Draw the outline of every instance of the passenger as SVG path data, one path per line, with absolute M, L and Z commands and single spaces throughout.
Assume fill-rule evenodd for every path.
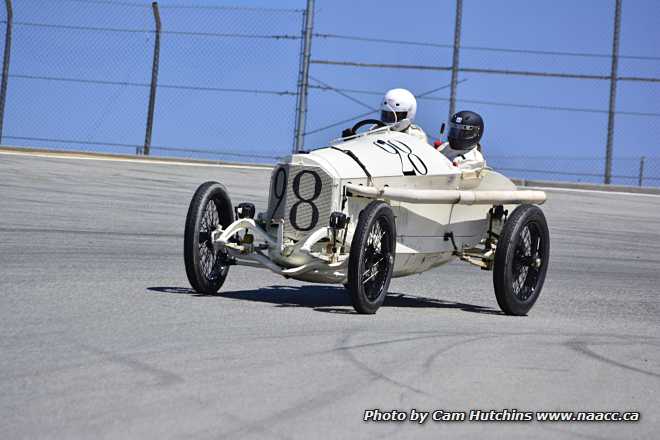
M 452 116 L 449 123 L 448 142 L 440 143 L 436 143 L 436 148 L 450 160 L 455 165 L 462 169 L 473 170 L 480 169 L 485 166 L 485 160 L 481 152 L 481 146 L 479 142 L 482 137 L 484 129 L 484 124 L 480 115 L 475 112 L 469 111 L 460 111 Z

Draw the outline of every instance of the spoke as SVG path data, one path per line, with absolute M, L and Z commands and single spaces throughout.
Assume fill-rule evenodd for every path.
M 370 276 L 370 277 L 363 281 L 363 284 L 365 284 L 375 277 L 378 274 L 376 273 L 375 273 Z
M 211 232 L 217 228 L 220 223 L 220 214 L 214 201 L 210 200 L 206 205 L 200 221 L 198 240 L 198 247 L 200 258 L 200 266 L 205 277 L 209 280 L 213 280 L 217 279 L 225 268 L 223 264 L 224 260 L 221 256 L 219 252 L 216 252 L 211 241 Z
M 384 258 L 380 258 L 379 260 L 371 265 L 370 268 L 365 271 L 363 275 L 363 284 L 365 284 L 377 275 L 379 274 L 379 270 L 374 270 L 374 268 L 384 260 Z M 370 274 L 371 272 L 371 274 L 365 281 L 364 277 Z
M 527 256 L 531 254 L 531 238 L 529 228 L 527 225 L 523 230 L 521 236 L 522 234 L 524 249 L 524 255 L 528 255 Z
M 533 222 L 529 222 L 521 231 L 516 247 L 512 267 L 512 289 L 515 296 L 522 301 L 526 301 L 534 294 L 543 262 L 541 259 L 543 244 L 539 226 Z
M 367 298 L 372 301 L 377 299 L 382 293 L 386 282 L 389 271 L 388 257 L 390 250 L 389 242 L 390 238 L 388 230 L 382 217 L 375 220 L 368 233 L 365 245 L 363 260 L 365 269 L 362 274 L 361 279 Z
M 530 225 L 526 224 L 520 232 L 519 238 L 514 253 L 512 268 L 513 275 L 512 288 L 514 295 L 524 302 L 529 296 L 529 288 L 530 274 L 529 270 L 533 263 L 534 259 L 532 256 L 534 253 L 533 249 L 539 244 L 534 243 L 534 248 L 532 245 L 533 241 L 532 236 L 534 235 L 530 229 Z

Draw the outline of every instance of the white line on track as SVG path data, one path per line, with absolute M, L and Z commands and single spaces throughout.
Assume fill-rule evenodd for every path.
M 200 163 L 158 160 L 156 159 L 135 159 L 116 157 L 101 157 L 61 154 L 53 153 L 6 151 L 0 150 L 0 154 L 8 155 L 25 156 L 45 158 L 84 160 L 109 161 L 148 164 L 185 166 L 200 167 L 213 167 L 228 168 L 266 170 L 272 167 L 266 165 L 262 166 L 253 165 L 231 164 L 222 164 Z

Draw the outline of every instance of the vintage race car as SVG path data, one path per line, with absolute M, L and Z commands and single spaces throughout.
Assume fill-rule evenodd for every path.
M 507 314 L 525 315 L 539 297 L 547 271 L 549 254 L 549 234 L 544 214 L 536 205 L 544 202 L 547 195 L 543 191 L 520 190 L 506 177 L 486 166 L 463 168 L 420 139 L 405 133 L 410 123 L 404 120 L 390 127 L 378 122 L 365 132 L 354 134 L 364 121 L 328 147 L 292 155 L 272 169 L 267 211 L 256 215 L 253 203 L 243 203 L 233 206 L 226 188 L 218 182 L 206 182 L 199 187 L 193 197 L 187 214 L 184 242 L 184 259 L 188 279 L 197 293 L 214 294 L 220 289 L 232 265 L 259 266 L 286 277 L 310 282 L 343 284 L 348 291 L 355 309 L 360 313 L 374 314 L 384 302 L 391 278 L 416 274 L 458 259 L 493 272 L 494 290 L 500 308 Z

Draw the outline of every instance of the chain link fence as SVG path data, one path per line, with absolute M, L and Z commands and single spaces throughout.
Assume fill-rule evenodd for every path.
M 151 9 L 118 5 L 114 6 L 76 2 L 63 2 L 44 4 L 33 2 L 15 2 L 10 73 L 2 143 L 26 146 L 122 153 L 133 153 L 144 140 L 144 128 L 149 90 L 153 41 Z M 55 5 L 59 11 L 53 13 Z
M 418 98 L 417 122 L 433 140 L 440 137 L 439 128 L 449 117 L 456 9 L 462 3 L 462 25 L 460 59 L 457 68 L 456 110 L 472 110 L 482 114 L 486 125 L 483 144 L 488 164 L 514 177 L 544 180 L 561 180 L 603 183 L 608 124 L 614 1 L 583 7 L 568 1 L 544 3 L 515 1 L 507 2 L 445 1 L 431 6 L 425 2 L 412 2 L 405 7 L 405 17 L 414 17 L 414 22 L 393 20 L 401 29 L 373 18 L 374 8 L 384 17 L 401 17 L 402 5 L 370 1 L 354 5 L 344 0 L 337 0 L 328 5 L 326 1 L 317 13 L 312 52 L 310 84 L 310 106 L 306 134 L 308 144 L 320 145 L 359 119 L 376 116 L 380 97 L 391 87 L 409 88 Z M 618 58 L 617 104 L 615 108 L 614 157 L 612 161 L 611 183 L 660 186 L 660 159 L 648 145 L 658 145 L 660 134 L 660 53 L 640 54 L 635 44 L 637 26 L 646 14 L 660 14 L 660 6 L 642 12 L 625 1 L 622 17 L 622 46 Z M 336 20 L 336 9 L 351 10 L 350 26 Z M 593 18 L 600 10 L 603 17 L 597 20 Z
M 605 157 L 561 157 L 543 156 L 533 157 L 488 155 L 487 159 L 490 166 L 504 173 L 509 177 L 533 180 L 551 180 L 590 183 L 602 183 L 604 171 L 603 166 Z M 614 158 L 612 180 L 615 184 L 641 186 L 660 186 L 660 158 L 653 158 L 642 157 L 638 158 Z
M 305 14 L 304 9 L 207 5 L 162 0 L 158 8 L 162 30 L 157 34 L 153 4 L 137 1 L 77 0 L 14 0 L 13 29 L 8 91 L 1 139 L 3 145 L 250 162 L 271 162 L 291 152 L 298 110 L 305 112 L 304 140 L 306 149 L 322 146 L 358 120 L 376 116 L 380 97 L 389 87 L 408 87 L 419 97 L 418 122 L 433 140 L 441 137 L 438 129 L 449 113 L 455 15 L 454 0 L 442 4 L 414 2 L 407 6 L 407 15 L 416 16 L 416 25 L 394 33 L 372 14 L 376 7 L 381 17 L 401 14 L 401 4 L 317 0 L 312 36 L 307 109 L 298 109 Z M 607 49 L 591 52 L 576 48 L 545 47 L 541 37 L 582 18 L 590 12 L 567 1 L 549 5 L 517 4 L 516 14 L 523 18 L 539 8 L 555 8 L 567 23 L 553 22 L 551 18 L 529 27 L 515 20 L 504 5 L 465 2 L 463 16 L 456 108 L 478 111 L 487 120 L 483 147 L 490 165 L 515 178 L 603 182 L 605 156 L 584 157 L 586 152 L 605 150 L 611 53 Z M 660 186 L 660 157 L 642 157 L 635 145 L 660 139 L 660 55 L 628 53 L 625 43 L 619 58 L 619 80 L 611 183 Z M 588 35 L 592 40 L 611 41 L 611 19 L 592 28 L 575 30 L 575 42 Z M 519 39 L 510 43 L 496 41 L 502 26 L 514 27 Z M 640 12 L 628 7 L 623 16 L 623 43 L 633 21 Z M 148 138 L 151 81 L 155 84 L 151 142 Z M 157 35 L 160 43 L 155 74 L 153 67 Z M 557 94 L 545 93 L 539 101 L 538 90 L 558 90 Z M 522 131 L 538 134 L 533 138 L 520 139 Z M 488 15 L 490 20 L 474 22 L 479 13 Z M 642 77 L 655 81 L 629 80 Z
M 303 10 L 222 6 L 166 5 L 157 7 L 161 22 L 157 85 L 155 97 L 150 154 L 193 158 L 270 162 L 290 152 L 294 120 Z M 56 1 L 15 1 L 9 83 L 2 142 L 10 145 L 129 154 L 144 152 L 156 34 L 154 10 L 151 4 L 101 1 L 60 0 Z

